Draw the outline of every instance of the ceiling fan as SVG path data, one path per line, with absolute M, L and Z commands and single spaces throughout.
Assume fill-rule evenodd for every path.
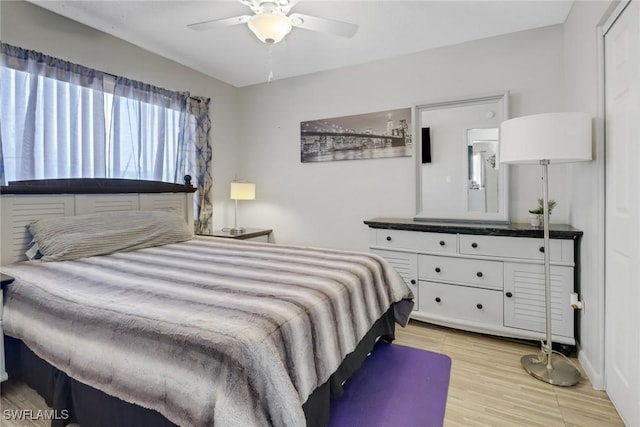
M 249 7 L 254 15 L 244 15 L 233 17 L 206 21 L 187 25 L 190 29 L 201 31 L 226 27 L 246 23 L 253 33 L 263 42 L 267 44 L 279 43 L 291 30 L 293 26 L 313 31 L 329 33 L 348 38 L 354 36 L 359 27 L 355 24 L 349 23 L 297 13 L 289 13 L 298 0 L 237 0 L 241 3 Z

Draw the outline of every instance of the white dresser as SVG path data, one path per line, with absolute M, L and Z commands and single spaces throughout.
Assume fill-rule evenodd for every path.
M 415 304 L 412 318 L 430 323 L 477 332 L 509 337 L 538 340 L 545 339 L 544 264 L 543 231 L 524 224 L 497 225 L 493 224 L 451 224 L 388 218 L 376 218 L 365 222 L 370 228 L 370 250 L 388 260 L 403 277 L 414 292 Z M 574 310 L 571 304 L 571 293 L 578 293 L 577 266 L 579 243 L 582 232 L 565 225 L 552 225 L 550 229 L 550 246 L 552 297 L 552 329 L 554 342 L 570 346 L 575 345 Z

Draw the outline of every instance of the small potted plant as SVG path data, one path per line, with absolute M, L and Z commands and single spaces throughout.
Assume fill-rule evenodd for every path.
M 543 199 L 538 199 L 538 207 L 529 210 L 530 216 L 530 223 L 532 227 L 539 227 L 543 225 L 544 204 Z M 551 214 L 556 204 L 555 200 L 548 200 L 549 216 Z

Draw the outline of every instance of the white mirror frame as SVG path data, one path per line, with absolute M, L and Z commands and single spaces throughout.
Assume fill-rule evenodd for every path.
M 499 193 L 500 208 L 498 212 L 446 212 L 430 209 L 423 199 L 422 176 L 423 165 L 421 161 L 422 157 L 422 119 L 422 112 L 424 111 L 484 104 L 497 103 L 497 110 L 500 115 L 499 120 L 501 122 L 508 119 L 509 103 L 509 92 L 505 91 L 485 95 L 434 102 L 415 106 L 413 110 L 414 130 L 415 191 L 416 197 L 416 213 L 414 220 L 469 222 L 509 223 L 509 192 L 508 165 L 500 164 Z

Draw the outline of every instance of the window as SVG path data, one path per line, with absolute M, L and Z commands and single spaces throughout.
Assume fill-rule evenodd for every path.
M 193 139 L 187 138 L 195 133 L 190 129 L 196 122 L 189 117 L 187 109 L 188 94 L 170 91 L 120 77 L 107 76 L 103 73 L 33 52 L 3 45 L 3 60 L 0 69 L 1 76 L 0 95 L 0 135 L 2 143 L 2 185 L 15 180 L 90 177 L 122 178 L 180 182 L 187 172 L 195 177 L 194 162 L 195 148 Z
M 96 177 L 139 179 L 182 183 L 185 174 L 192 175 L 192 184 L 198 189 L 195 211 L 199 232 L 211 232 L 211 208 L 210 192 L 212 183 L 209 107 L 209 98 L 192 97 L 186 92 L 176 92 L 115 76 L 32 51 L 0 43 L 0 186 L 14 180 Z

